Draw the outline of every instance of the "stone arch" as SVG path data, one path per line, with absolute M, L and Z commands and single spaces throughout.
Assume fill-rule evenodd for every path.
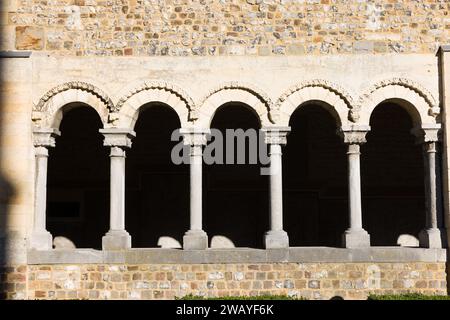
M 276 111 L 273 112 L 273 117 L 280 126 L 288 126 L 290 118 L 294 111 L 298 108 L 308 103 L 317 103 L 329 111 L 336 120 L 337 125 L 340 126 L 347 124 L 350 122 L 356 122 L 358 118 L 353 112 L 354 105 L 352 95 L 337 85 L 325 80 L 313 80 L 306 81 L 292 87 L 280 96 L 276 105 Z
M 189 123 L 197 119 L 195 103 L 194 102 L 187 93 L 177 86 L 163 82 L 146 82 L 135 88 L 129 92 L 118 101 L 116 105 L 117 112 L 110 116 L 117 120 L 118 126 L 132 129 L 137 121 L 141 107 L 152 102 L 158 102 L 169 106 L 178 114 L 182 127 L 187 127 Z
M 93 108 L 99 115 L 104 126 L 108 121 L 108 116 L 109 112 L 114 110 L 114 104 L 107 94 L 102 90 L 90 83 L 78 81 L 64 83 L 57 86 L 48 91 L 38 102 L 33 109 L 32 121 L 38 126 L 58 128 L 65 112 L 74 107 L 75 104 L 79 103 Z
M 272 105 L 271 100 L 267 94 L 252 85 L 239 83 L 240 82 L 231 82 L 220 85 L 209 91 L 209 93 L 203 98 L 198 111 L 199 118 L 198 120 L 201 127 L 209 128 L 212 120 L 217 110 L 222 106 L 229 103 L 241 103 L 249 107 L 255 112 L 259 119 L 261 126 L 270 125 L 271 121 L 269 115 Z
M 419 84 L 409 79 L 401 78 L 392 78 L 377 82 L 365 90 L 358 100 L 358 104 L 360 111 L 360 122 L 365 125 L 369 124 L 371 115 L 374 109 L 382 102 L 393 102 L 404 108 L 410 115 L 415 125 L 420 125 L 424 123 L 436 123 L 440 114 L 440 108 L 438 102 L 428 90 Z

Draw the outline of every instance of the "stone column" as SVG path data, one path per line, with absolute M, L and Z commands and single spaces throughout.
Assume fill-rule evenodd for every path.
M 202 226 L 202 185 L 203 147 L 207 142 L 207 134 L 210 132 L 207 130 L 191 128 L 180 129 L 180 132 L 183 136 L 183 143 L 189 146 L 190 178 L 190 229 L 185 234 L 183 238 L 183 248 L 187 250 L 191 250 L 193 249 L 200 250 L 208 248 L 208 237 Z
M 346 248 L 357 248 L 370 247 L 370 235 L 363 229 L 362 220 L 361 189 L 360 164 L 360 145 L 366 142 L 365 135 L 370 130 L 370 126 L 342 126 L 338 133 L 343 137 L 345 143 L 348 147 L 348 190 L 349 212 L 349 219 L 350 225 L 343 235 L 343 246 Z
M 270 230 L 265 235 L 264 240 L 266 249 L 287 248 L 289 247 L 289 241 L 288 234 L 283 229 L 283 213 L 282 182 L 282 150 L 281 146 L 286 144 L 286 136 L 290 131 L 290 127 L 275 127 L 271 128 L 263 128 L 262 130 L 265 135 L 265 143 L 269 145 L 270 169 Z
M 48 152 L 48 147 L 55 147 L 55 137 L 60 135 L 59 130 L 48 128 L 36 128 L 33 132 L 33 136 L 35 151 L 35 191 L 34 214 L 33 228 L 29 240 L 29 248 L 39 250 L 50 250 L 53 248 L 52 241 L 52 235 L 46 229 L 46 214 L 47 192 L 47 174 Z
M 131 139 L 135 137 L 135 132 L 127 129 L 112 128 L 99 130 L 105 136 L 104 145 L 111 147 L 110 160 L 110 229 L 102 239 L 102 246 L 103 250 L 118 250 L 131 248 L 131 237 L 125 229 L 125 165 L 126 149 L 131 147 Z
M 416 128 L 411 132 L 418 137 L 418 143 L 423 144 L 424 156 L 424 171 L 426 211 L 425 229 L 420 232 L 419 237 L 419 242 L 421 247 L 430 248 L 442 248 L 442 243 L 441 230 L 443 226 L 441 219 L 437 219 L 442 215 L 438 213 L 438 209 L 443 207 L 437 202 L 441 199 L 438 187 L 439 174 L 439 158 L 437 155 L 437 146 L 439 139 L 440 124 L 431 124 L 429 125 L 423 124 L 421 128 Z

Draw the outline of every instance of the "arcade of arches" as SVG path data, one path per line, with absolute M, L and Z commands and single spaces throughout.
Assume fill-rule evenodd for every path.
M 191 157 L 191 164 L 174 165 L 171 160 L 171 150 L 178 141 L 171 141 L 171 133 L 181 126 L 179 116 L 170 106 L 159 103 L 150 103 L 140 108 L 134 131 L 104 129 L 97 113 L 87 105 L 73 105 L 65 111 L 58 131 L 34 133 L 52 135 L 58 133 L 54 149 L 36 145 L 37 168 L 42 172 L 37 181 L 37 196 L 46 199 L 46 204 L 37 207 L 36 231 L 43 238 L 40 249 L 51 249 L 53 238 L 65 239 L 66 244 L 78 248 L 110 249 L 136 247 L 163 247 L 193 249 L 233 247 L 274 248 L 308 246 L 352 247 L 377 246 L 409 246 L 440 247 L 431 233 L 441 227 L 440 164 L 437 142 L 421 143 L 412 130 L 416 125 L 407 110 L 394 102 L 384 102 L 376 107 L 370 118 L 370 130 L 348 132 L 340 126 L 334 114 L 320 103 L 311 102 L 299 106 L 291 116 L 288 128 L 272 132 L 264 128 L 271 161 L 282 165 L 282 174 L 268 176 L 260 175 L 260 164 L 221 164 L 207 165 L 197 161 L 202 155 L 202 148 L 206 143 L 206 133 L 183 130 L 185 146 Z M 212 119 L 211 128 L 224 129 L 261 129 L 260 121 L 254 110 L 244 104 L 228 103 L 219 108 Z M 47 188 L 43 176 L 47 174 Z M 81 122 L 84 130 L 78 130 Z

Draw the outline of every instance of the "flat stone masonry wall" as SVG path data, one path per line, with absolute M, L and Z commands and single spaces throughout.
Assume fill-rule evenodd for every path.
M 2 40 L 7 49 L 49 51 L 65 55 L 90 56 L 126 55 L 149 56 L 161 55 L 182 56 L 251 55 L 289 55 L 355 53 L 435 53 L 440 43 L 444 43 L 450 35 L 449 2 L 440 0 L 419 1 L 403 0 L 387 1 L 325 0 L 288 1 L 272 0 L 165 0 L 18 0 L 3 8 L 5 31 L 8 39 Z
M 411 263 L 288 263 L 254 264 L 151 264 L 130 265 L 118 264 L 25 265 L 12 268 L 3 268 L 2 273 L 4 298 L 14 299 L 172 299 L 189 294 L 211 296 L 278 294 L 317 299 L 329 299 L 335 296 L 339 296 L 345 299 L 365 299 L 369 293 L 384 294 L 415 292 L 440 295 L 447 294 L 445 263 L 409 262 Z

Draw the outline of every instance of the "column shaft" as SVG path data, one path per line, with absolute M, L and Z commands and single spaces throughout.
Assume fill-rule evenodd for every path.
M 281 158 L 282 154 L 281 149 L 281 145 L 277 144 L 270 144 L 270 164 L 271 168 L 270 183 L 270 201 L 271 219 L 270 223 L 271 227 L 271 231 L 283 231 L 283 214 L 282 191 L 282 162 Z
M 190 184 L 190 229 L 185 234 L 183 238 L 183 248 L 187 250 L 203 250 L 208 248 L 208 237 L 205 231 L 203 231 L 202 220 L 202 177 L 203 155 L 203 145 L 207 143 L 206 135 L 209 131 L 195 128 L 181 129 L 183 136 L 183 143 L 189 146 Z
M 52 249 L 52 236 L 46 229 L 46 214 L 47 192 L 47 176 L 48 154 L 48 149 L 43 146 L 35 146 L 35 163 L 36 167 L 35 186 L 34 220 L 32 232 L 29 239 L 29 246 L 31 249 L 44 250 L 48 250 Z
M 343 137 L 345 142 L 348 146 L 347 156 L 348 158 L 348 189 L 349 223 L 349 228 L 343 233 L 343 246 L 347 248 L 359 248 L 370 247 L 370 235 L 363 229 L 362 218 L 361 189 L 360 162 L 360 144 L 365 143 L 365 136 L 370 128 L 342 128 L 340 133 Z
M 35 198 L 34 231 L 41 232 L 46 232 L 46 218 L 47 184 L 47 172 L 48 156 L 48 152 L 47 148 L 41 146 L 36 148 L 36 165 Z
M 194 230 L 201 231 L 202 229 L 202 145 L 194 145 L 190 147 L 190 214 L 190 230 Z
M 265 143 L 269 145 L 270 168 L 269 172 L 270 193 L 270 230 L 265 233 L 264 237 L 264 241 L 266 249 L 281 249 L 289 247 L 289 238 L 287 233 L 283 229 L 283 197 L 282 174 L 282 145 L 287 144 L 287 135 L 290 131 L 290 127 L 274 127 L 270 128 L 263 128 Z
M 358 230 L 362 229 L 362 220 L 361 197 L 360 168 L 360 146 L 357 144 L 348 144 L 348 188 L 350 224 L 350 230 Z
M 432 141 L 424 144 L 425 185 L 426 199 L 426 221 L 425 225 L 426 227 L 419 235 L 420 244 L 422 247 L 433 248 L 441 248 L 442 246 L 441 232 L 439 228 L 440 226 L 438 219 L 437 204 L 438 199 L 437 190 L 437 177 L 436 156 L 437 151 L 436 148 L 436 142 Z
M 125 165 L 126 153 L 122 146 L 111 146 L 110 161 L 110 229 L 102 239 L 102 248 L 105 250 L 119 250 L 131 248 L 131 237 L 125 229 Z
M 112 147 L 110 157 L 111 164 L 110 181 L 110 230 L 125 230 L 125 151 L 119 147 Z
M 437 228 L 437 208 L 436 203 L 437 205 L 436 182 L 436 147 L 435 143 L 426 144 L 427 163 L 428 167 L 426 171 L 428 176 L 428 188 L 427 186 L 428 193 L 427 197 L 428 199 L 428 203 L 427 214 L 428 218 L 427 227 L 430 228 Z

